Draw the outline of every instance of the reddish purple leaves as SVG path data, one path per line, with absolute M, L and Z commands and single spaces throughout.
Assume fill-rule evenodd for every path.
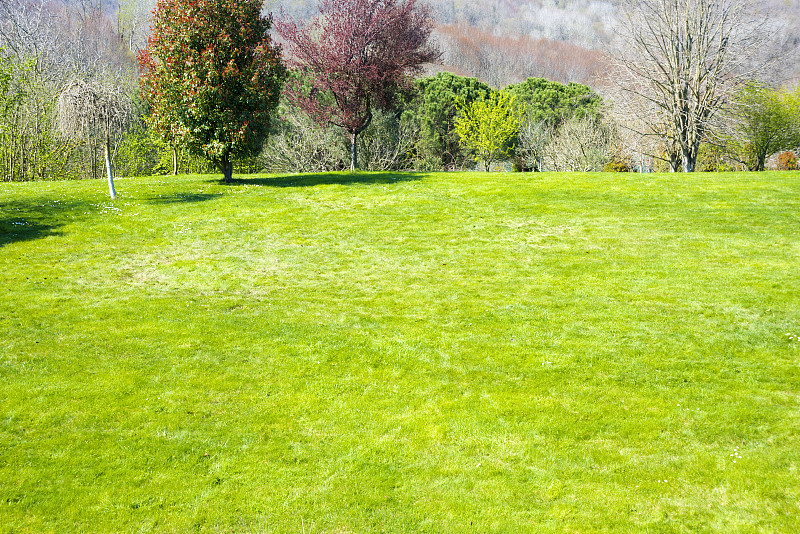
M 354 148 L 356 136 L 370 124 L 372 108 L 392 109 L 397 91 L 408 85 L 412 76 L 420 73 L 424 64 L 438 60 L 439 53 L 429 42 L 433 22 L 428 8 L 412 0 L 322 0 L 319 7 L 320 15 L 312 23 L 302 24 L 286 18 L 276 23 L 276 28 L 288 44 L 289 62 L 296 74 L 286 87 L 286 94 L 290 101 L 305 111 L 320 124 L 331 123 L 339 126 L 349 133 Z M 356 166 L 354 151 L 352 168 Z

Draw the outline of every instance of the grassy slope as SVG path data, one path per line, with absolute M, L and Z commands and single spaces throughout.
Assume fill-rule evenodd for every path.
M 226 187 L 206 177 L 119 179 L 120 200 L 110 203 L 100 182 L 0 184 L 0 532 L 669 532 L 798 532 L 800 526 L 800 340 L 800 300 L 800 173 L 632 175 L 381 174 L 262 177 Z

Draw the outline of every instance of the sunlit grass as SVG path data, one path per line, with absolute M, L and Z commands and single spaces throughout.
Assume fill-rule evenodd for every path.
M 798 532 L 800 524 L 800 173 L 659 175 L 456 173 L 258 176 L 227 186 L 204 176 L 118 180 L 118 201 L 107 200 L 101 181 L 0 184 L 0 532 L 443 532 Z

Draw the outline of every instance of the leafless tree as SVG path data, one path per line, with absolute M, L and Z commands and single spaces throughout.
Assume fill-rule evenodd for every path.
M 147 39 L 152 21 L 152 12 L 155 8 L 156 4 L 156 0 L 117 0 L 116 16 L 117 22 L 117 31 L 125 41 L 128 48 L 131 52 L 137 52 L 145 48 Z
M 619 32 L 621 43 L 615 80 L 622 92 L 627 94 L 628 115 L 642 114 L 628 125 L 645 137 L 661 137 L 662 156 L 671 161 L 673 167 L 679 160 L 685 172 L 694 172 L 701 142 L 710 138 L 712 122 L 743 84 L 759 75 L 770 64 L 765 56 L 772 48 L 768 21 L 757 13 L 751 0 L 627 0 Z
M 105 84 L 75 80 L 68 83 L 60 92 L 58 98 L 58 109 L 59 129 L 66 135 L 99 138 L 103 139 L 105 163 L 110 195 L 112 199 L 116 198 L 111 162 L 112 140 L 123 132 L 131 121 L 133 113 L 133 108 L 130 98 L 114 84 Z
M 545 147 L 543 153 L 543 166 L 548 170 L 563 172 L 579 172 L 602 171 L 605 165 L 613 158 L 616 144 L 616 133 L 613 126 L 591 118 L 581 118 L 573 117 L 564 123 Z
M 669 118 L 653 100 L 641 98 L 639 94 L 644 88 L 635 86 L 641 82 L 628 78 L 625 86 L 621 85 L 621 80 L 617 77 L 612 84 L 605 83 L 602 93 L 607 104 L 607 112 L 617 125 L 619 132 L 620 149 L 633 161 L 640 162 L 640 168 L 650 168 L 641 162 L 654 160 L 669 168 L 671 172 L 677 172 L 681 167 L 681 154 Z
M 59 93 L 69 80 L 117 80 L 127 88 L 136 84 L 137 71 L 134 57 L 115 30 L 111 19 L 106 13 L 109 9 L 108 0 L 0 0 L 0 52 L 10 64 L 14 65 L 12 89 L 23 97 L 3 125 L 0 172 L 10 179 L 28 180 L 51 177 L 84 176 L 98 169 L 97 144 L 93 137 L 90 143 L 77 142 L 54 134 L 58 130 L 57 103 Z
M 543 163 L 545 151 L 553 136 L 552 128 L 542 121 L 535 121 L 530 118 L 530 112 L 524 116 L 521 122 L 518 137 L 518 141 L 515 151 L 515 157 L 520 167 L 524 169 L 529 169 L 535 172 L 539 172 L 543 170 Z
M 320 172 L 345 169 L 348 153 L 341 139 L 341 133 L 334 130 L 335 127 L 322 128 L 316 125 L 313 120 L 296 107 L 283 103 L 279 115 L 281 120 L 275 122 L 260 157 L 262 163 L 265 169 L 272 172 L 290 171 L 295 172 Z

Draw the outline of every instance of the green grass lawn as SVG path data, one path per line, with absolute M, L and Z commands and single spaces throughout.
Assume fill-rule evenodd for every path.
M 0 184 L 0 532 L 451 533 L 650 532 L 800 532 L 800 172 L 748 174 L 333 174 L 248 177 L 229 187 L 208 176 L 120 179 L 118 200 L 110 202 L 103 181 Z

